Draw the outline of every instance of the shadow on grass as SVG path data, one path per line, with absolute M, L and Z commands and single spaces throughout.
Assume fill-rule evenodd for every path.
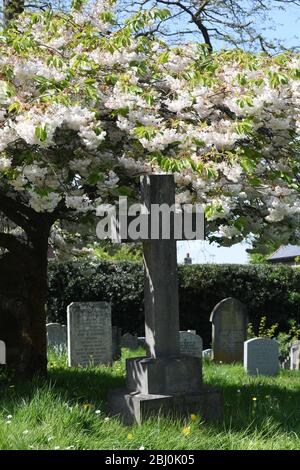
M 249 377 L 240 367 L 208 366 L 207 383 L 222 390 L 224 395 L 224 419 L 221 423 L 209 426 L 217 433 L 229 430 L 235 432 L 244 431 L 249 433 L 255 429 L 264 433 L 271 432 L 274 426 L 284 432 L 294 432 L 300 439 L 300 373 L 295 372 L 281 371 L 279 376 L 274 378 L 256 377 Z M 16 405 L 19 400 L 29 400 L 39 393 L 41 389 L 50 388 L 52 397 L 65 401 L 71 405 L 77 403 L 81 405 L 90 404 L 105 413 L 107 412 L 107 397 L 110 390 L 124 386 L 124 360 L 116 362 L 112 368 L 105 367 L 85 368 L 68 368 L 62 363 L 53 363 L 47 380 L 37 379 L 31 382 L 17 382 L 0 371 L 0 406 L 4 407 L 13 401 Z M 270 423 L 269 430 L 265 423 Z
M 46 389 L 51 390 L 51 396 L 67 402 L 71 405 L 76 403 L 94 406 L 104 412 L 107 412 L 107 397 L 110 390 L 124 386 L 125 378 L 121 375 L 115 374 L 108 368 L 74 368 L 59 367 L 49 370 L 47 379 L 36 378 L 31 381 L 18 381 L 4 372 L 0 372 L 0 406 L 4 407 L 10 402 L 16 403 L 20 400 L 30 400 L 39 392 Z

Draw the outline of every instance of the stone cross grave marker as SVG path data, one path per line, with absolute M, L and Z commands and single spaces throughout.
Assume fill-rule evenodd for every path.
M 68 328 L 68 366 L 76 366 L 80 365 L 86 367 L 93 365 L 104 364 L 110 364 L 112 361 L 112 332 L 111 309 L 110 303 L 104 302 L 74 302 L 69 305 L 67 310 Z
M 290 353 L 290 366 L 291 370 L 300 370 L 300 340 L 298 340 L 291 344 Z
M 111 392 L 109 398 L 110 409 L 112 413 L 121 415 L 126 423 L 134 421 L 141 422 L 146 416 L 162 414 L 187 414 L 200 412 L 203 417 L 209 419 L 219 419 L 221 412 L 221 395 L 219 391 L 205 388 L 202 383 L 201 371 L 201 362 L 198 357 L 180 355 L 177 255 L 176 240 L 174 230 L 166 240 L 159 232 L 159 239 L 139 239 L 143 242 L 144 276 L 145 335 L 148 357 L 134 358 L 128 359 L 126 363 L 126 389 Z M 175 184 L 173 175 L 148 175 L 141 178 L 141 187 L 142 201 L 151 215 L 154 204 L 171 206 L 175 205 Z
M 4 341 L 0 340 L 0 365 L 2 365 L 6 364 L 6 347 Z
M 50 323 L 46 325 L 47 333 L 47 341 L 48 347 L 53 347 L 61 349 L 65 348 L 67 345 L 67 327 L 58 323 Z
M 278 373 L 279 367 L 279 347 L 278 342 L 272 339 L 266 338 L 253 338 L 244 342 L 244 367 L 248 375 L 259 375 L 274 376 Z
M 203 343 L 202 338 L 198 335 L 189 331 L 180 331 L 180 353 L 183 355 L 189 355 L 195 357 L 202 358 Z
M 213 360 L 216 362 L 222 362 L 226 363 L 239 362 L 243 362 L 243 353 L 244 343 L 247 339 L 247 327 L 248 321 L 246 307 L 239 300 L 232 298 L 227 298 L 218 303 L 213 310 L 209 321 L 212 322 L 212 338 Z

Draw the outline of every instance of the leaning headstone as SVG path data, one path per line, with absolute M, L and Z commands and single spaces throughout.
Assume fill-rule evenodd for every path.
M 112 352 L 113 358 L 114 360 L 118 360 L 121 356 L 121 349 L 120 345 L 121 341 L 121 330 L 119 327 L 115 326 L 113 326 L 112 329 Z
M 252 338 L 244 343 L 244 367 L 248 375 L 259 375 L 274 376 L 278 373 L 279 367 L 279 346 L 277 341 L 273 339 L 265 338 Z
M 121 338 L 121 347 L 123 348 L 127 348 L 131 350 L 135 350 L 138 349 L 139 345 L 138 344 L 138 339 L 137 335 L 133 335 L 129 333 L 125 333 Z
M 0 340 L 0 365 L 2 365 L 6 364 L 6 349 L 4 341 Z
M 218 303 L 213 310 L 209 321 L 212 322 L 212 338 L 213 360 L 217 362 L 231 363 L 243 361 L 243 354 L 244 342 L 247 338 L 247 323 L 248 325 L 247 311 L 245 305 L 238 300 L 233 298 L 227 298 Z
M 47 341 L 48 347 L 52 347 L 62 349 L 66 347 L 67 345 L 67 327 L 58 323 L 50 323 L 46 325 L 47 333 Z
M 202 358 L 203 343 L 201 337 L 195 334 L 188 331 L 180 331 L 180 338 L 179 336 L 180 344 L 180 354 L 182 355 L 186 355 L 195 357 Z
M 295 342 L 291 344 L 290 353 L 290 366 L 291 370 L 300 370 L 300 339 L 299 341 L 295 341 Z
M 211 359 L 212 355 L 212 349 L 205 349 L 204 351 L 203 349 L 202 355 L 203 359 Z
M 101 364 L 108 364 L 112 362 L 112 335 L 111 308 L 110 304 L 106 302 L 74 302 L 69 305 L 67 310 L 68 326 L 68 362 L 69 366 L 82 366 L 86 367 Z

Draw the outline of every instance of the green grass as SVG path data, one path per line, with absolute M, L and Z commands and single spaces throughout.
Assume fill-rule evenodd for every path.
M 124 372 L 125 358 L 130 355 L 126 351 L 121 360 L 114 363 L 113 368 L 105 367 L 78 368 L 68 369 L 65 355 L 49 354 L 49 380 L 18 383 L 0 374 L 0 449 L 124 449 L 138 449 L 142 447 L 153 450 L 170 449 L 184 450 L 189 449 L 300 449 L 300 372 L 282 370 L 277 378 L 248 377 L 240 365 L 216 365 L 205 362 L 204 367 L 204 382 L 223 388 L 225 405 L 223 423 L 216 425 L 209 425 L 202 422 L 199 416 L 197 420 L 175 421 L 164 419 L 152 419 L 139 426 L 125 427 L 115 418 L 107 418 L 106 398 L 109 390 L 124 385 Z M 184 426 L 189 428 L 187 436 L 183 432 Z M 140 350 L 131 355 L 142 355 Z

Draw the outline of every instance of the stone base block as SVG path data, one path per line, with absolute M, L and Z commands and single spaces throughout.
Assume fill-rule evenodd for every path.
M 222 394 L 219 390 L 204 386 L 203 385 L 200 391 L 192 393 L 191 392 L 171 395 L 159 395 L 135 393 L 130 393 L 125 389 L 119 389 L 111 392 L 108 399 L 109 404 L 109 408 L 111 415 L 121 417 L 124 424 L 131 425 L 136 422 L 140 424 L 146 419 L 152 416 L 158 417 L 165 416 L 173 418 L 182 418 L 190 416 L 192 413 L 198 414 L 201 419 L 210 422 L 215 422 L 221 420 L 223 411 L 223 398 Z
M 200 390 L 202 386 L 202 364 L 201 359 L 190 356 L 180 356 L 178 357 L 156 358 L 139 357 L 127 359 L 126 364 L 126 385 L 129 392 L 137 392 L 146 395 L 150 394 L 159 395 L 166 395 L 187 392 L 196 392 Z

